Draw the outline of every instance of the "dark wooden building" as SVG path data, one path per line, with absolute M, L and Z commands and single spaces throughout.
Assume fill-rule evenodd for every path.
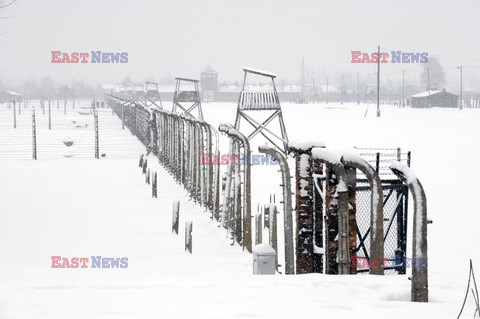
M 442 107 L 446 107 L 457 108 L 459 99 L 458 95 L 453 94 L 448 92 L 444 89 L 443 91 L 436 91 L 434 90 L 422 92 L 411 96 L 411 106 L 417 108 Z

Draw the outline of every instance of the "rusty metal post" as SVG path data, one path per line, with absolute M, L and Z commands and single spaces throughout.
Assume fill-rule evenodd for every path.
M 427 201 L 423 186 L 418 179 L 413 171 L 405 163 L 396 162 L 389 166 L 393 173 L 406 183 L 412 195 L 414 203 L 413 229 L 412 256 L 412 274 L 411 297 L 411 301 L 416 302 L 428 302 L 428 268 L 427 225 L 429 222 L 427 218 Z
M 332 168 L 338 180 L 338 184 L 336 190 L 338 194 L 338 274 L 350 274 L 350 268 L 351 264 L 350 255 L 348 229 L 348 221 L 349 211 L 347 179 L 344 167 L 336 156 L 324 148 L 312 148 L 312 157 L 320 160 L 324 162 Z

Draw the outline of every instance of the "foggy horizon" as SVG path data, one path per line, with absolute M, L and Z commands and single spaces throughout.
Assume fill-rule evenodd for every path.
M 1 16 L 10 18 L 0 20 L 0 61 L 0 79 L 5 83 L 20 84 L 29 79 L 50 76 L 56 84 L 82 79 L 89 84 L 121 83 L 127 75 L 137 84 L 148 79 L 158 82 L 169 73 L 174 77 L 199 78 L 200 72 L 209 64 L 219 75 L 219 83 L 241 82 L 244 67 L 252 67 L 277 73 L 279 81 L 300 82 L 302 56 L 308 72 L 323 78 L 328 74 L 332 85 L 338 85 L 340 75 L 345 74 L 345 85 L 354 85 L 357 71 L 365 82 L 376 72 L 376 64 L 351 64 L 351 51 L 374 52 L 381 46 L 381 52 L 397 51 L 418 53 L 427 52 L 429 57 L 436 56 L 445 70 L 447 82 L 446 88 L 457 90 L 459 79 L 458 65 L 480 67 L 480 18 L 480 1 L 467 1 L 440 3 L 433 1 L 371 1 L 367 3 L 352 1 L 326 2 L 302 1 L 226 1 L 216 0 L 194 1 L 146 1 L 138 2 L 124 1 L 35 1 L 17 0 L 15 4 L 1 11 Z M 94 51 L 128 53 L 128 63 L 96 64 L 51 64 L 51 51 L 74 52 L 89 52 Z M 381 64 L 382 80 L 401 81 L 401 70 L 406 70 L 406 81 L 418 81 L 422 70 L 421 63 L 388 64 Z M 466 67 L 464 71 L 464 88 L 478 90 L 479 68 Z

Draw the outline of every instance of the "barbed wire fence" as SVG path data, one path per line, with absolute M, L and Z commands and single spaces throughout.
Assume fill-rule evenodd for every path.
M 68 157 L 83 158 L 114 157 L 137 157 L 142 150 L 135 137 L 119 129 L 119 119 L 103 104 L 99 102 L 92 105 L 92 101 L 84 100 L 79 100 L 75 102 L 63 103 L 63 108 L 57 107 L 53 101 L 29 101 L 29 103 L 8 103 L 0 104 L 0 159 L 51 159 Z

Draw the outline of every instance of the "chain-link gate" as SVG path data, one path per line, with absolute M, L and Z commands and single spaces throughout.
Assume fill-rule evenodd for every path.
M 396 272 L 400 274 L 405 274 L 405 265 L 396 263 L 396 260 L 402 260 L 405 256 L 407 241 L 407 209 L 408 187 L 399 180 L 382 180 L 383 196 L 384 230 L 384 253 L 385 259 L 383 263 L 386 275 Z M 368 272 L 368 262 L 370 259 L 370 236 L 371 188 L 366 179 L 358 179 L 356 187 L 356 200 L 357 240 L 357 246 L 355 250 L 357 261 L 357 273 Z

